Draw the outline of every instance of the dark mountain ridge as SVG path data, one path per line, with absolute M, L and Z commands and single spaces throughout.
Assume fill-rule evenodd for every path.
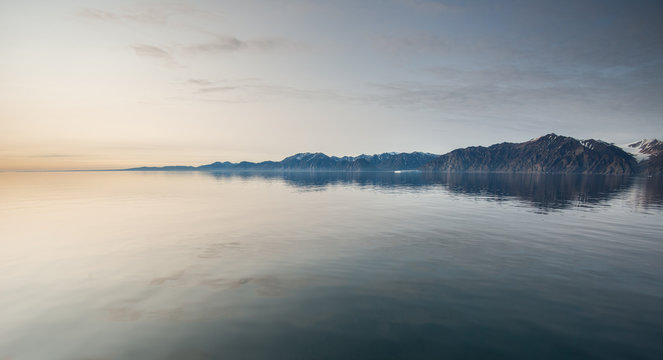
M 422 170 L 431 171 L 462 172 L 500 172 L 601 174 L 629 175 L 636 172 L 638 167 L 635 158 L 617 146 L 598 140 L 578 140 L 570 137 L 560 136 L 553 133 L 522 143 L 506 143 L 497 144 L 487 147 L 471 147 L 455 150 L 439 157 L 433 161 L 423 166 Z
M 319 153 L 300 153 L 287 157 L 279 162 L 269 161 L 256 163 L 243 161 L 239 163 L 223 162 L 217 162 L 196 167 L 188 166 L 146 167 L 133 168 L 127 170 L 148 171 L 222 171 L 227 170 L 242 171 L 247 170 L 251 171 L 294 170 L 298 171 L 307 170 L 340 171 L 382 171 L 405 170 L 416 170 L 440 155 L 420 152 L 406 153 L 385 153 L 381 154 L 337 157 Z
M 455 150 L 443 155 L 438 155 L 420 152 L 404 153 L 385 153 L 372 155 L 346 156 L 342 157 L 330 156 L 323 153 L 300 153 L 287 157 L 280 161 L 268 161 L 256 163 L 243 161 L 239 163 L 217 162 L 196 167 L 189 166 L 143 167 L 126 170 L 159 171 L 347 171 L 380 171 L 417 170 L 429 172 L 543 173 L 576 174 L 599 174 L 628 175 L 640 173 L 648 175 L 663 175 L 663 143 L 650 140 L 647 144 L 647 150 L 652 152 L 648 160 L 638 163 L 635 157 L 618 146 L 598 140 L 579 140 L 552 133 L 520 144 L 504 142 L 487 147 L 475 146 Z

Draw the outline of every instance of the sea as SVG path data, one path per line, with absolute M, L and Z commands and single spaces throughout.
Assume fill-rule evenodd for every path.
M 663 178 L 575 175 L 388 172 L 226 172 L 93 171 L 87 172 L 0 172 L 0 360 L 217 359 L 663 359 Z

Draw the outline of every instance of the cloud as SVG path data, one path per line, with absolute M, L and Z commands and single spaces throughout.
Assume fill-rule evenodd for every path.
M 222 92 L 236 90 L 240 88 L 237 86 L 210 86 L 208 87 L 203 87 L 199 89 L 198 90 L 199 93 L 205 93 Z
M 276 37 L 265 37 L 241 40 L 234 36 L 220 35 L 210 41 L 189 45 L 184 47 L 185 51 L 196 54 L 203 53 L 210 54 L 228 52 L 234 52 L 242 50 L 251 50 L 270 51 L 282 49 L 296 49 L 304 46 L 288 39 Z
M 228 103 L 242 103 L 268 101 L 276 99 L 290 98 L 306 100 L 327 101 L 356 101 L 353 95 L 345 94 L 329 89 L 307 89 L 291 86 L 270 83 L 256 78 L 247 78 L 243 79 L 231 79 L 219 81 L 200 79 L 188 79 L 185 84 L 193 87 L 193 93 L 198 100 Z
M 462 69 L 447 67 L 431 69 L 426 81 L 405 81 L 373 84 L 374 90 L 363 100 L 384 106 L 478 115 L 497 114 L 504 116 L 519 116 L 527 113 L 532 118 L 554 117 L 558 123 L 573 122 L 577 115 L 614 118 L 621 117 L 627 118 L 636 113 L 653 115 L 662 113 L 663 106 L 657 97 L 663 88 L 660 72 L 663 64 L 639 67 L 628 70 L 624 69 L 607 73 L 598 69 L 567 71 L 563 69 L 540 67 L 501 66 Z
M 206 80 L 200 83 L 198 78 L 195 82 L 186 82 L 193 87 L 193 94 L 198 100 L 228 103 L 242 103 L 278 101 L 285 99 L 328 102 L 351 103 L 373 106 L 408 109 L 459 112 L 480 111 L 517 105 L 522 101 L 534 101 L 541 90 L 512 86 L 507 87 L 482 82 L 462 83 L 454 81 L 445 83 L 429 83 L 410 81 L 371 84 L 362 90 L 350 91 L 341 91 L 333 89 L 317 89 L 270 83 L 255 79 L 235 79 L 220 81 Z M 556 91 L 549 89 L 543 96 L 559 96 L 563 94 L 575 94 L 563 89 Z
M 424 72 L 425 78 L 412 81 L 396 81 L 368 84 L 349 90 L 308 88 L 267 82 L 259 79 L 233 79 L 220 81 L 196 79 L 188 82 L 195 99 L 208 102 L 238 102 L 245 103 L 279 101 L 286 99 L 314 101 L 348 103 L 416 111 L 430 111 L 442 114 L 451 114 L 468 117 L 497 117 L 518 118 L 534 121 L 553 118 L 560 123 L 575 121 L 577 113 L 600 118 L 609 115 L 614 118 L 636 112 L 649 115 L 663 112 L 663 106 L 657 96 L 663 90 L 663 80 L 660 76 L 663 62 L 649 66 L 610 72 L 576 69 L 572 72 L 557 68 L 504 65 L 479 68 L 469 66 L 465 68 L 447 66 L 428 69 Z M 518 126 L 525 125 L 519 120 Z
M 181 67 L 182 65 L 175 61 L 171 54 L 167 51 L 160 47 L 152 45 L 144 44 L 138 44 L 130 47 L 134 50 L 136 55 L 143 57 L 150 58 L 161 61 L 163 65 L 173 68 Z
M 187 51 L 195 53 L 208 53 L 221 52 L 236 51 L 249 46 L 244 42 L 234 37 L 230 36 L 217 36 L 215 40 L 207 42 L 200 43 L 188 46 L 186 48 Z
M 211 81 L 203 79 L 189 79 L 188 78 L 187 83 L 194 85 L 203 86 L 209 86 L 213 84 Z
M 77 13 L 78 16 L 94 20 L 109 21 L 117 21 L 121 18 L 116 14 L 112 12 L 99 9 L 89 8 L 81 8 Z
M 156 58 L 166 60 L 172 60 L 171 55 L 166 51 L 159 47 L 150 45 L 141 44 L 132 46 L 133 50 L 135 51 L 136 55 Z
M 246 40 L 241 40 L 233 36 L 218 36 L 212 41 L 188 45 L 178 45 L 173 47 L 173 51 L 178 55 L 193 54 L 203 54 L 212 55 L 220 53 L 236 52 L 241 51 L 274 51 L 282 49 L 289 49 L 302 48 L 303 46 L 287 39 L 282 38 L 270 37 L 257 38 Z M 136 55 L 163 60 L 167 65 L 174 66 L 181 66 L 175 60 L 175 56 L 170 52 L 160 47 L 146 44 L 139 44 L 131 46 Z M 206 83 L 207 80 L 201 79 L 190 79 L 189 82 L 194 85 L 202 85 L 209 86 L 213 83 Z
M 85 7 L 79 9 L 76 14 L 80 17 L 97 21 L 132 22 L 148 24 L 165 24 L 173 17 L 191 14 L 204 14 L 204 12 L 196 9 L 185 3 L 179 2 L 171 2 L 167 3 L 162 3 L 158 5 L 151 5 L 137 6 L 130 9 L 119 11 L 111 11 L 102 9 Z

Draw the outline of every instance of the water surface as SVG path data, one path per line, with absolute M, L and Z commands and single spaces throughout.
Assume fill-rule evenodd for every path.
M 0 173 L 0 359 L 410 359 L 459 358 L 660 359 L 663 349 L 663 185 L 662 179 L 594 176 L 385 173 L 278 173 L 77 172 L 71 173 Z

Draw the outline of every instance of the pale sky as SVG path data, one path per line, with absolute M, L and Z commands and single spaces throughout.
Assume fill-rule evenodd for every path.
M 199 165 L 216 161 L 250 161 L 279 160 L 296 152 L 322 152 L 332 155 L 420 151 L 443 153 L 459 147 L 527 140 L 551 132 L 579 138 L 594 138 L 618 143 L 663 136 L 663 1 L 454 1 L 410 0 L 322 1 L 308 0 L 154 1 L 0 0 L 0 169 L 95 169 L 153 165 Z

